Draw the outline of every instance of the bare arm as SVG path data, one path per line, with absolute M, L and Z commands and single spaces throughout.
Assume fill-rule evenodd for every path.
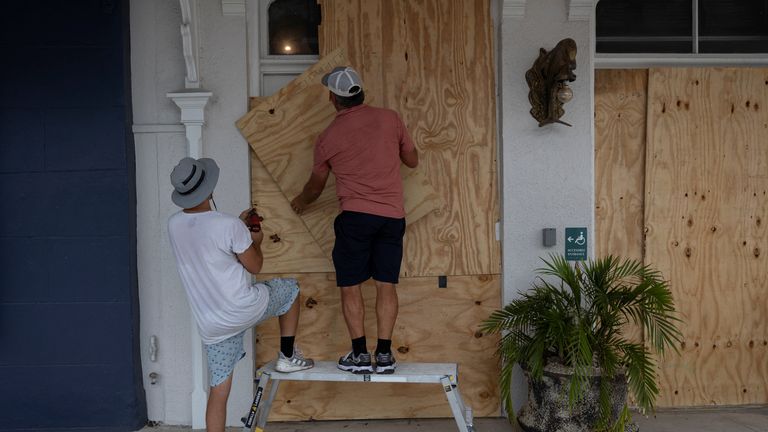
M 237 254 L 238 259 L 248 272 L 255 275 L 261 271 L 263 264 L 263 255 L 261 249 L 261 243 L 263 239 L 263 231 L 257 232 L 250 232 L 253 243 L 246 250 L 241 253 Z
M 306 207 L 317 199 L 322 192 L 329 176 L 329 170 L 323 175 L 313 172 L 300 194 L 291 201 L 291 206 L 297 214 L 302 214 Z
M 419 162 L 418 152 L 415 146 L 409 151 L 401 151 L 400 155 L 400 159 L 407 167 L 412 168 L 416 168 Z

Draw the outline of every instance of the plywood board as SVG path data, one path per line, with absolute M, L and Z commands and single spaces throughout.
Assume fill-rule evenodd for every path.
M 251 150 L 251 200 L 264 219 L 262 223 L 264 238 L 261 249 L 264 257 L 263 273 L 280 273 L 300 270 L 308 272 L 330 272 L 334 271 L 332 262 L 322 250 L 307 229 L 303 222 L 290 206 L 289 202 L 256 155 Z
M 237 122 L 237 126 L 282 193 L 287 203 L 300 193 L 312 170 L 314 143 L 317 137 L 333 119 L 335 111 L 327 99 L 328 91 L 320 82 L 321 77 L 335 67 L 348 63 L 342 50 L 336 50 L 325 57 L 274 95 L 252 101 L 252 109 Z M 334 240 L 333 220 L 339 211 L 335 191 L 335 181 L 332 175 L 322 194 L 300 217 L 308 230 L 326 256 L 330 258 Z M 421 170 L 413 170 L 403 167 L 404 203 L 409 223 L 414 224 L 440 205 L 440 199 Z M 302 267 L 296 267 L 292 271 L 307 271 Z
M 403 279 L 398 289 L 400 310 L 393 337 L 393 350 L 399 362 L 458 362 L 462 396 L 477 416 L 499 415 L 498 375 L 499 365 L 494 353 L 499 337 L 480 334 L 478 324 L 500 306 L 500 276 L 462 276 L 448 278 L 448 288 L 437 288 L 437 278 L 432 277 Z M 281 384 L 269 420 L 442 417 L 450 417 L 450 411 L 444 394 L 439 385 L 417 384 L 399 385 L 393 384 L 325 383 L 286 382 Z M 330 274 L 294 275 L 301 283 L 301 315 L 297 342 L 307 355 L 323 360 L 336 360 L 350 350 L 350 341 L 340 307 L 339 290 Z M 279 332 L 276 318 L 256 328 L 256 363 L 258 367 L 275 358 L 279 345 Z M 366 309 L 366 332 L 370 349 L 376 345 L 375 288 L 369 281 L 363 287 Z
M 662 361 L 660 406 L 740 405 L 768 403 L 768 291 L 768 235 L 765 228 L 768 211 L 768 69 L 702 69 L 652 69 L 649 76 L 647 169 L 645 190 L 646 262 L 659 268 L 669 280 L 680 315 L 685 322 L 682 327 L 684 342 L 680 357 L 670 356 Z
M 643 69 L 627 70 L 595 70 L 595 202 L 596 255 L 601 257 L 609 255 L 633 259 L 643 262 L 644 231 L 644 194 L 646 138 L 647 84 L 648 71 Z M 632 324 L 624 326 L 623 333 L 630 340 L 641 341 L 643 336 L 641 327 Z
M 644 198 L 647 94 L 647 70 L 642 69 L 626 70 L 595 70 L 595 194 L 596 256 L 612 255 L 643 261 Z
M 419 171 L 424 172 L 445 204 L 407 230 L 402 274 L 410 276 L 493 274 L 500 273 L 500 254 L 495 227 L 498 217 L 495 86 L 492 21 L 488 1 L 430 0 L 417 2 L 402 0 L 365 0 L 354 2 L 339 0 L 320 0 L 324 16 L 320 30 L 321 52 L 328 53 L 340 47 L 344 49 L 351 65 L 360 70 L 370 103 L 399 111 L 421 153 Z

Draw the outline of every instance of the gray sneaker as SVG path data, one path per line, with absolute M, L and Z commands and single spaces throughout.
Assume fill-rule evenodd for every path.
M 350 351 L 348 354 L 340 358 L 337 366 L 338 369 L 358 374 L 372 374 L 373 370 L 371 360 L 371 354 L 367 352 L 354 357 L 353 351 Z
M 391 374 L 395 372 L 397 365 L 396 361 L 392 353 L 376 353 L 376 366 L 375 370 L 377 374 Z
M 313 359 L 306 358 L 298 347 L 294 346 L 293 357 L 287 357 L 281 352 L 279 352 L 278 359 L 275 366 L 275 371 L 286 373 L 309 369 L 313 367 L 314 363 Z

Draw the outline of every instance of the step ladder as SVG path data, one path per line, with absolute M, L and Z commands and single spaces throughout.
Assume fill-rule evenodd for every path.
M 312 369 L 289 373 L 282 373 L 274 370 L 274 361 L 257 370 L 258 384 L 252 405 L 247 416 L 243 418 L 244 425 L 243 432 L 249 432 L 254 431 L 263 432 L 266 425 L 270 409 L 278 390 L 280 381 L 315 381 L 338 382 L 385 383 L 429 383 L 440 384 L 445 394 L 457 425 L 460 432 L 473 432 L 471 408 L 465 406 L 459 391 L 458 380 L 458 366 L 454 363 L 399 363 L 394 374 L 356 374 L 339 370 L 335 362 L 325 361 L 316 362 Z M 270 382 L 269 393 L 262 406 L 263 396 Z

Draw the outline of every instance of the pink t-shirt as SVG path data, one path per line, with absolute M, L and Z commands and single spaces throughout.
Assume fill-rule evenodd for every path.
M 331 169 L 336 177 L 336 193 L 342 210 L 359 212 L 394 218 L 405 218 L 402 182 L 400 172 L 400 153 L 413 150 L 414 145 L 399 115 L 394 111 L 363 104 L 338 112 L 333 121 L 319 137 L 315 145 L 313 172 L 323 176 Z

